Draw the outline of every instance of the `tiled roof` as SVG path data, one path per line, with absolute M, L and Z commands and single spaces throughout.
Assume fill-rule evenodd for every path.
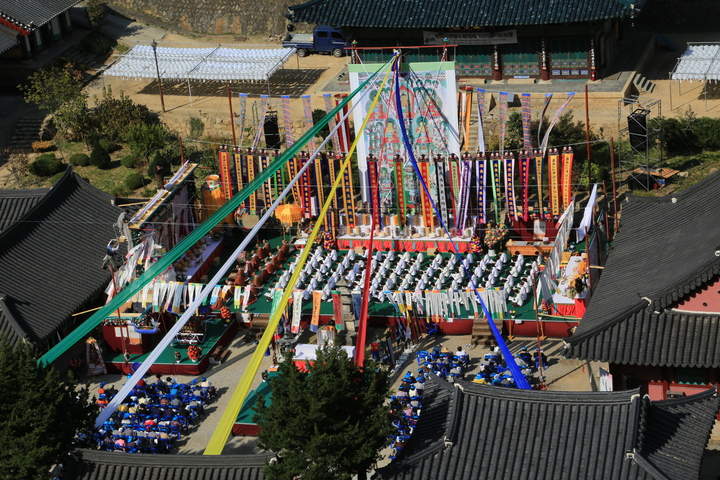
M 48 339 L 75 313 L 88 303 L 110 280 L 109 271 L 100 268 L 108 241 L 115 236 L 114 224 L 122 210 L 111 204 L 113 198 L 94 187 L 68 169 L 65 174 L 33 208 L 11 226 L 0 232 L 0 295 L 5 297 L 0 309 L 0 331 L 16 331 L 10 340 L 18 340 L 26 335 L 31 342 L 42 342 Z M 14 327 L 12 318 L 20 325 L 21 331 Z
M 0 53 L 3 53 L 8 50 L 14 47 L 19 44 L 18 37 L 18 32 L 9 28 L 5 27 L 4 25 L 0 25 Z M 2 221 L 2 217 L 0 213 L 0 222 Z
M 40 189 L 32 189 L 0 190 L 0 232 L 9 227 L 32 209 L 50 190 L 46 188 Z
M 620 229 L 586 312 L 575 333 L 567 339 L 566 356 L 618 363 L 658 365 L 720 367 L 720 355 L 718 344 L 718 315 L 687 314 L 671 311 L 672 306 L 720 275 L 720 257 L 714 253 L 720 249 L 720 224 L 717 213 L 720 209 L 720 172 L 716 172 L 689 189 L 666 197 L 651 198 L 630 196 L 623 204 Z
M 55 17 L 82 1 L 83 0 L 3 0 L 0 4 L 0 16 L 24 28 L 29 28 L 32 21 L 32 26 L 36 28 L 41 26 L 48 22 Z
M 436 430 L 435 442 L 421 452 L 399 457 L 388 466 L 378 470 L 378 478 L 404 480 L 440 478 L 459 478 L 470 480 L 511 478 L 539 480 L 603 478 L 643 480 L 662 478 L 675 479 L 697 478 L 705 445 L 708 440 L 718 406 L 718 398 L 714 389 L 682 399 L 651 402 L 646 398 L 641 399 L 637 390 L 618 392 L 545 392 L 512 389 L 459 382 L 451 401 L 449 419 L 445 431 L 439 433 L 438 426 L 448 420 L 418 424 L 406 448 L 412 448 L 415 435 L 424 436 L 424 429 Z M 424 402 L 421 419 L 427 409 L 435 407 Z M 659 470 L 666 476 L 655 476 Z
M 263 471 L 265 464 L 272 456 L 268 454 L 207 456 L 190 454 L 179 455 L 128 454 L 91 450 L 75 451 L 81 457 L 80 461 L 67 465 L 62 474 L 62 479 L 83 480 L 252 480 L 262 480 L 264 476 Z
M 397 28 L 458 28 L 560 24 L 595 21 L 621 17 L 630 15 L 630 8 L 616 0 L 424 0 L 313 0 L 306 3 L 288 7 L 290 21 L 353 27 Z

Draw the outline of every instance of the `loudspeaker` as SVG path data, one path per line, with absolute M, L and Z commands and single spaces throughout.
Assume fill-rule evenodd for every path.
M 628 128 L 631 146 L 636 150 L 645 151 L 647 148 L 647 134 L 646 113 L 635 112 L 628 116 Z
M 278 118 L 276 112 L 267 112 L 265 121 L 264 126 L 265 142 L 268 149 L 278 149 L 281 147 L 281 143 L 278 124 Z

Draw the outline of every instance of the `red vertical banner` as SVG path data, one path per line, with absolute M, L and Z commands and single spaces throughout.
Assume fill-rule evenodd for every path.
M 551 214 L 558 217 L 561 213 L 559 181 L 559 157 L 557 149 L 553 149 L 548 156 L 548 177 L 550 193 L 550 204 Z
M 219 164 L 221 188 L 226 199 L 230 199 L 232 196 L 232 178 L 230 170 L 230 154 L 226 146 L 221 146 L 219 153 Z
M 378 226 L 381 226 L 380 217 L 380 201 L 379 196 L 378 173 L 378 161 L 372 154 L 368 159 L 368 165 L 369 179 L 371 198 L 371 207 L 373 219 L 373 223 Z
M 322 291 L 318 290 L 314 290 L 312 293 L 312 300 L 313 302 L 312 307 L 312 311 L 310 329 L 311 331 L 315 332 L 319 329 L 319 324 L 320 310 L 322 298 Z
M 403 160 L 400 155 L 396 155 L 394 161 L 396 182 L 398 206 L 397 212 L 398 212 L 397 218 L 398 226 L 403 226 L 406 211 L 405 196 L 403 176 Z
M 333 313 L 333 317 L 335 324 L 336 330 L 342 330 L 344 327 L 342 312 L 342 299 L 340 293 L 334 290 L 331 295 L 332 295 Z
M 519 159 L 520 165 L 521 197 L 522 195 L 522 217 L 523 221 L 529 221 L 529 175 L 531 152 L 529 151 L 522 151 Z
M 569 206 L 572 201 L 572 171 L 574 154 L 571 147 L 564 147 L 563 150 L 562 155 L 563 197 L 563 210 Z
M 431 202 L 424 188 L 420 190 L 421 192 L 421 198 L 423 214 L 423 219 L 425 227 L 429 229 L 433 228 L 433 211 Z M 423 180 L 426 184 L 429 182 L 429 165 L 427 161 L 422 161 L 417 163 Z
M 248 174 L 248 183 L 253 181 L 255 177 L 255 159 L 254 155 L 246 155 L 246 159 Z M 254 215 L 257 214 L 257 196 L 255 190 L 249 194 L 249 205 L 250 213 Z
M 343 171 L 343 190 L 344 198 L 343 207 L 348 228 L 353 228 L 355 225 L 355 203 L 351 164 L 348 164 L 347 168 Z M 335 154 L 340 165 L 344 164 L 344 155 Z

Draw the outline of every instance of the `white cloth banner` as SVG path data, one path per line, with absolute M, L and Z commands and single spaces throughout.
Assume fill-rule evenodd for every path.
M 587 232 L 590 227 L 592 220 L 592 213 L 595 206 L 597 202 L 597 191 L 598 185 L 594 184 L 590 197 L 584 211 L 584 214 L 582 220 L 578 229 L 577 228 L 576 236 L 578 243 L 584 239 Z

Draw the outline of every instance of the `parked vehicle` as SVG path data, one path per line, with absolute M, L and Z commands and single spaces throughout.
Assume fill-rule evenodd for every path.
M 351 45 L 344 33 L 338 28 L 325 25 L 318 25 L 314 29 L 312 34 L 300 34 L 289 31 L 283 41 L 283 47 L 290 48 L 296 48 L 298 57 L 304 57 L 311 53 L 318 53 L 331 54 L 336 57 L 341 57 L 345 55 L 346 51 Z

